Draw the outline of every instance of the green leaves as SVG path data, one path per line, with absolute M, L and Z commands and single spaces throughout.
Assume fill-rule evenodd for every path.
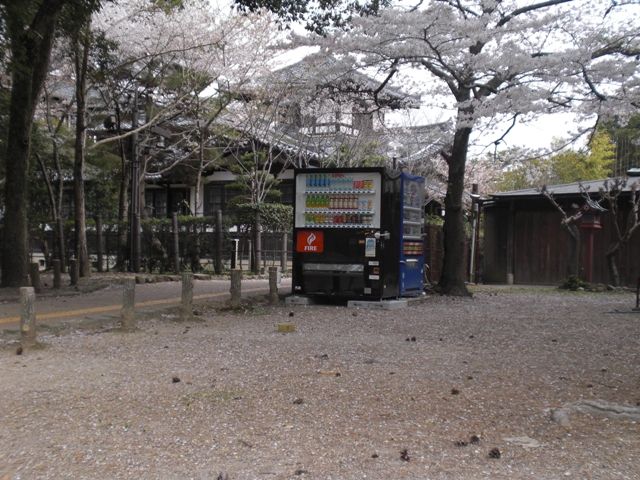
M 236 219 L 238 226 L 245 231 L 251 231 L 255 222 L 256 214 L 260 216 L 260 223 L 262 227 L 270 231 L 279 232 L 286 232 L 291 230 L 293 223 L 293 207 L 276 203 L 264 203 L 254 204 L 244 203 L 236 205 L 232 209 L 237 213 Z
M 607 131 L 603 129 L 594 134 L 588 147 L 577 150 L 566 150 L 547 158 L 539 158 L 529 159 L 521 162 L 514 168 L 504 173 L 499 187 L 500 191 L 511 191 L 539 186 L 544 184 L 553 185 L 606 178 L 612 174 L 612 170 L 615 160 L 615 147 Z

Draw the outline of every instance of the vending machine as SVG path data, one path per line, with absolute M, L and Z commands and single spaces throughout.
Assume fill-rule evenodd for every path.
M 295 169 L 294 239 L 292 290 L 294 295 L 317 296 L 340 299 L 381 300 L 423 294 L 423 243 L 422 232 L 423 218 L 424 178 L 385 168 L 324 169 Z

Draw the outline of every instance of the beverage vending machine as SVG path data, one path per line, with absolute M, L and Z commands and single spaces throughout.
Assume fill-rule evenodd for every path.
M 423 294 L 423 241 L 422 234 L 423 218 L 424 178 L 382 167 L 341 169 L 323 168 L 296 169 L 294 173 L 294 242 L 292 288 L 293 294 L 345 299 L 379 300 Z

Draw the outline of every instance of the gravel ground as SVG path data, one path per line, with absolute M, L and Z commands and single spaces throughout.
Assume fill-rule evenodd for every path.
M 576 412 L 567 428 L 550 420 L 551 409 L 590 398 L 630 406 L 640 405 L 640 313 L 630 313 L 636 299 L 632 293 L 566 293 L 553 290 L 481 289 L 470 299 L 430 296 L 402 311 L 352 310 L 343 307 L 246 305 L 238 310 L 205 307 L 200 320 L 181 324 L 171 312 L 140 320 L 138 331 L 124 332 L 111 327 L 38 337 L 42 345 L 16 356 L 17 343 L 0 338 L 0 479 L 294 479 L 457 479 L 570 478 L 591 479 L 640 478 L 640 424 Z M 278 323 L 294 322 L 294 333 L 278 332 Z

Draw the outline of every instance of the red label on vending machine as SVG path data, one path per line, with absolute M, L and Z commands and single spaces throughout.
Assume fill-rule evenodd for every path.
M 298 231 L 296 251 L 304 253 L 322 253 L 324 245 L 324 231 Z

